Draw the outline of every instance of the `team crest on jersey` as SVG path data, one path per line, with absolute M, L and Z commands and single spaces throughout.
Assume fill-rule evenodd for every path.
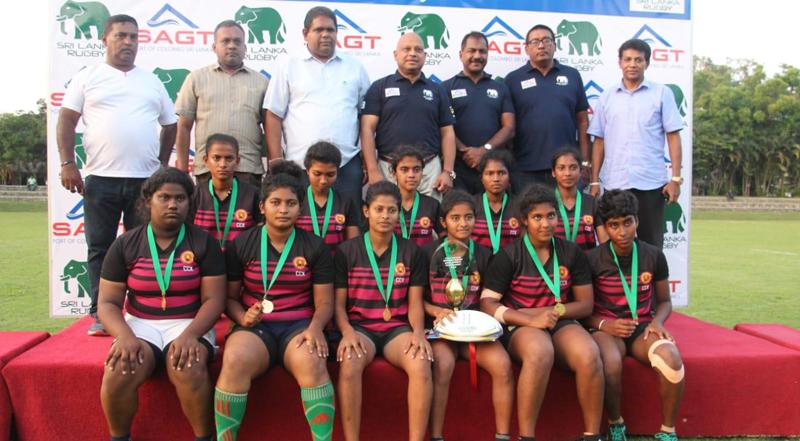
M 470 283 L 475 284 L 475 285 L 480 284 L 481 281 L 481 277 L 479 272 L 478 271 L 474 271 L 470 276 L 470 280 L 469 278 Z
M 302 269 L 306 267 L 308 265 L 306 259 L 301 256 L 297 256 L 293 261 L 294 266 L 298 269 Z
M 587 215 L 583 216 L 583 222 L 587 225 L 593 225 L 593 222 L 594 220 L 592 215 Z
M 406 268 L 404 264 L 402 263 L 398 263 L 397 265 L 396 263 L 395 270 L 396 274 L 400 275 L 404 275 L 406 271 Z
M 423 89 L 423 96 L 426 100 L 431 101 L 433 100 L 433 94 L 431 90 L 427 89 Z
M 569 274 L 569 269 L 562 265 L 560 266 L 559 267 L 559 274 L 561 278 L 566 278 Z
M 649 284 L 652 280 L 652 274 L 649 272 L 642 272 L 640 276 L 640 282 L 643 284 Z
M 236 220 L 241 221 L 245 221 L 247 218 L 248 214 L 246 210 L 242 209 L 239 209 L 235 211 L 234 216 Z
M 497 99 L 499 95 L 498 96 L 498 91 L 495 89 L 487 89 L 487 96 L 492 99 Z
M 420 218 L 420 225 L 424 228 L 429 228 L 431 224 L 431 221 L 429 217 L 424 217 Z
M 335 215 L 335 220 L 337 224 L 341 225 L 345 224 L 346 218 L 347 217 L 343 214 L 340 213 Z
M 519 222 L 515 217 L 511 217 L 508 221 L 508 223 L 510 227 L 515 229 L 519 227 Z
M 186 264 L 190 264 L 194 262 L 194 260 L 195 256 L 194 256 L 193 252 L 192 252 L 188 250 L 183 252 L 180 256 L 180 261 Z

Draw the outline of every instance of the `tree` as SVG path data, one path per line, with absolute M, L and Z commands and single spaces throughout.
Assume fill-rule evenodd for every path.
M 45 182 L 47 142 L 46 137 L 46 106 L 43 99 L 37 102 L 39 108 L 37 112 L 21 112 L 0 114 L 0 183 L 22 185 L 30 175 L 34 175 L 39 182 Z

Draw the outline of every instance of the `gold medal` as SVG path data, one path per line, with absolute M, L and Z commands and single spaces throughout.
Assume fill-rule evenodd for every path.
M 384 310 L 383 313 L 383 320 L 386 322 L 390 321 L 392 317 L 392 315 L 387 305 Z
M 559 314 L 557 315 L 562 316 L 566 313 L 566 309 L 564 304 L 560 302 L 557 302 L 554 307 L 554 310 Z
M 167 304 L 166 297 L 166 292 L 162 290 L 161 295 L 162 293 L 161 307 L 162 311 L 166 311 Z
M 465 296 L 465 292 L 464 288 L 461 283 L 457 278 L 452 278 L 447 282 L 445 289 L 445 293 L 448 301 L 453 307 L 457 309 L 461 305 L 463 301 Z
M 261 302 L 262 308 L 262 312 L 263 314 L 267 314 L 271 313 L 274 309 L 274 305 L 273 302 L 267 299 L 265 299 Z

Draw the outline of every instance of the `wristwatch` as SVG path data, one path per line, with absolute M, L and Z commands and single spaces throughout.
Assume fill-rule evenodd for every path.
M 582 161 L 581 164 L 582 167 L 587 167 L 587 168 L 591 167 L 591 163 L 588 161 Z
M 488 150 L 492 150 L 493 146 L 491 144 L 487 143 L 483 145 L 484 149 Z
M 679 176 L 672 176 L 671 178 L 671 182 L 674 182 L 678 184 L 678 185 L 682 185 L 684 181 L 683 177 Z
M 444 170 L 444 172 L 448 174 L 452 181 L 455 181 L 456 177 L 456 172 L 452 170 Z

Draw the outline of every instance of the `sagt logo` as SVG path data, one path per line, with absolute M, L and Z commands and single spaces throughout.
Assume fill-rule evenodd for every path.
M 576 54 L 580 56 L 595 56 L 601 54 L 602 40 L 595 25 L 587 21 L 574 21 L 562 20 L 556 30 L 557 49 L 560 51 L 565 50 L 562 46 L 563 40 L 567 40 L 568 54 L 572 55 Z
M 55 17 L 60 24 L 60 29 L 62 34 L 67 34 L 66 25 L 68 21 L 72 21 L 74 28 L 74 39 L 83 39 L 90 40 L 94 38 L 98 40 L 102 39 L 103 35 L 104 23 L 110 16 L 109 12 L 105 5 L 99 2 L 78 2 L 70 0 L 62 4 L 59 14 Z M 93 28 L 95 37 L 91 33 Z
M 164 4 L 164 6 L 151 17 L 146 24 L 151 27 L 157 27 L 167 25 L 179 25 L 181 22 L 193 29 L 197 29 L 199 27 L 184 15 L 169 4 Z
M 274 45 L 284 43 L 286 34 L 286 26 L 281 16 L 277 10 L 269 7 L 259 8 L 251 8 L 243 5 L 236 13 L 234 18 L 237 23 L 244 27 L 247 31 L 248 43 L 252 43 L 265 44 L 265 39 L 264 35 L 266 32 L 269 45 Z
M 683 210 L 680 204 L 676 202 L 671 204 L 666 204 L 664 214 L 664 249 L 673 249 L 679 246 L 679 244 L 687 240 L 685 232 L 687 225 L 687 219 Z
M 75 138 L 74 150 L 75 154 L 75 162 L 78 170 L 82 170 L 86 163 L 86 154 L 84 146 L 82 142 L 83 133 L 76 133 Z
M 649 44 L 652 50 L 651 61 L 651 66 L 664 65 L 668 63 L 678 63 L 685 61 L 683 56 L 685 52 L 684 50 L 675 48 L 664 37 L 659 34 L 649 25 L 645 24 L 636 32 L 632 38 L 637 38 L 642 40 Z
M 688 111 L 688 103 L 683 91 L 678 85 L 674 84 L 666 84 L 666 86 L 672 91 L 675 101 L 677 107 L 681 116 L 681 117 L 685 117 Z
M 446 49 L 450 38 L 449 31 L 446 26 L 444 21 L 438 14 L 416 14 L 412 12 L 408 12 L 403 16 L 397 29 L 402 34 L 409 32 L 415 32 L 421 37 L 425 49 L 431 48 L 437 50 Z
M 149 28 L 164 28 L 162 29 L 155 29 L 139 28 L 139 43 L 144 44 L 156 44 L 170 46 L 191 46 L 200 45 L 205 46 L 210 45 L 213 41 L 213 31 L 209 30 L 201 30 L 192 20 L 168 3 L 165 3 L 146 23 Z
M 178 94 L 183 83 L 190 72 L 186 69 L 164 69 L 156 67 L 152 72 L 157 76 L 164 86 L 173 102 L 175 102 Z
M 599 99 L 604 90 L 602 87 L 592 80 L 591 80 L 584 85 L 585 93 L 590 106 L 589 110 L 589 114 L 593 114 L 593 110 Z
M 78 298 L 87 296 L 90 292 L 90 287 L 87 262 L 83 261 L 70 260 L 63 269 L 60 279 L 64 284 L 64 292 L 68 294 L 76 294 Z M 77 293 L 73 293 L 70 288 L 70 280 L 74 279 L 77 283 Z
M 344 14 L 341 10 L 337 9 L 333 11 L 337 19 L 337 28 L 338 32 L 337 47 L 348 50 L 375 50 L 377 42 L 381 40 L 381 36 L 375 35 L 371 35 L 352 19 Z M 376 52 L 374 55 L 378 55 Z
M 499 17 L 497 15 L 484 26 L 481 31 L 487 37 L 488 43 L 488 52 L 503 55 L 516 55 L 520 56 L 524 54 L 524 37 L 507 23 Z

